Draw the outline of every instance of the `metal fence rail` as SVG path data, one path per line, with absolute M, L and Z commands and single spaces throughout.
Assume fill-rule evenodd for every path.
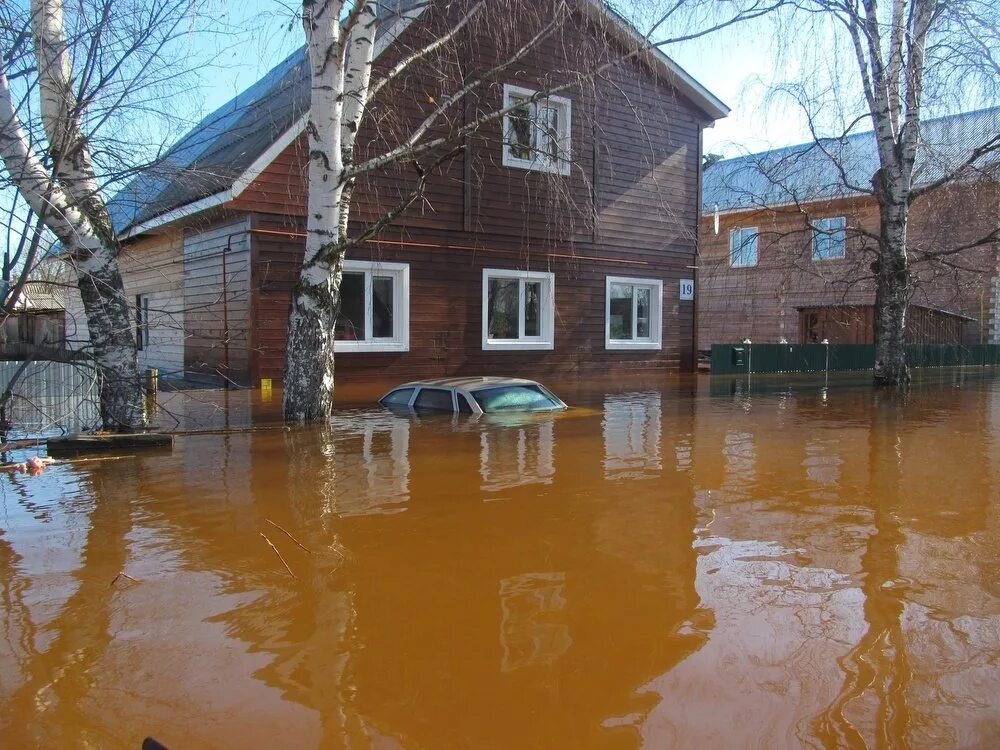
M 2 414 L 8 426 L 7 435 L 42 436 L 77 430 L 99 424 L 99 388 L 96 370 L 85 365 L 55 362 L 31 362 L 18 374 L 24 362 L 0 361 L 0 393 L 5 393 L 14 379 L 11 398 Z
M 833 344 L 729 344 L 711 346 L 711 374 L 781 373 L 866 370 L 874 369 L 875 345 Z M 907 363 L 912 367 L 992 366 L 1000 366 L 1000 345 L 951 345 L 913 344 L 906 346 Z

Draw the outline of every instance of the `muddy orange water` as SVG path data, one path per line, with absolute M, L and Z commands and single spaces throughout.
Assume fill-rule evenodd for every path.
M 948 373 L 920 382 L 905 402 L 840 382 L 825 391 L 816 383 L 643 384 L 553 384 L 576 408 L 562 415 L 496 419 L 396 416 L 378 408 L 342 406 L 330 428 L 180 437 L 173 454 L 49 468 L 41 477 L 3 476 L 0 532 L 0 746 L 12 748 L 137 748 L 147 734 L 171 748 L 589 748 L 1000 747 L 1000 380 L 978 373 Z M 246 394 L 199 394 L 185 413 L 218 420 L 273 419 L 276 407 Z

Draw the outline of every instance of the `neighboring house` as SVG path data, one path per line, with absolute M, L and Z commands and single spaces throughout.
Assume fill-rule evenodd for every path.
M 531 104 L 483 127 L 429 182 L 423 199 L 345 261 L 336 348 L 338 378 L 392 377 L 401 379 L 459 373 L 546 374 L 693 367 L 693 302 L 680 299 L 681 280 L 692 278 L 696 250 L 702 130 L 727 113 L 726 107 L 662 53 L 644 50 L 609 70 L 593 83 Z M 201 123 L 178 144 L 161 167 L 139 177 L 111 203 L 117 230 L 126 241 L 123 258 L 125 288 L 134 303 L 143 364 L 167 374 L 228 379 L 241 384 L 282 377 L 290 296 L 304 247 L 307 145 L 303 131 L 309 96 L 307 67 L 300 51 Z M 568 81 L 583 49 L 596 60 L 624 59 L 643 42 L 632 28 L 598 0 L 580 0 L 570 35 L 547 41 L 514 64 L 501 81 L 470 97 L 452 113 L 460 120 L 508 106 L 553 83 Z M 417 70 L 384 99 L 393 102 L 391 117 L 368 118 L 362 134 L 366 154 L 378 153 L 455 85 Z M 351 219 L 361 226 L 392 206 L 411 181 L 412 165 L 405 164 L 358 183 Z M 434 3 L 381 26 L 376 71 L 391 63 L 450 4 Z M 464 73 L 489 70 L 497 63 L 496 43 L 484 28 L 462 42 Z
M 698 274 L 698 349 L 707 350 L 714 344 L 740 341 L 806 343 L 872 343 L 875 289 L 872 269 L 879 226 L 877 203 L 865 191 L 878 164 L 873 135 L 869 132 L 817 144 L 813 143 L 709 163 L 704 172 L 702 227 Z M 977 162 L 976 175 L 930 192 L 913 203 L 907 232 L 913 287 L 906 338 L 913 343 L 1000 343 L 1000 283 L 998 279 L 998 248 L 1000 244 L 1000 161 L 996 152 Z M 922 125 L 922 143 L 915 172 L 915 184 L 928 186 L 968 158 L 974 148 L 1000 133 L 1000 109 L 992 108 L 928 121 Z
M 27 281 L 17 301 L 13 314 L 5 315 L 0 323 L 0 359 L 19 360 L 63 350 L 66 344 L 66 312 L 63 305 L 61 291 L 58 285 L 42 280 Z

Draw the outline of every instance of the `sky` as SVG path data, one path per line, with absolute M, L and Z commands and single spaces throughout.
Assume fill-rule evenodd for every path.
M 767 87 L 792 73 L 774 49 L 770 27 L 759 22 L 664 50 L 732 110 L 730 115 L 704 132 L 704 151 L 731 156 L 809 141 L 809 132 L 803 118 L 791 108 L 765 104 Z M 240 32 L 237 38 L 219 41 L 225 48 L 216 59 L 216 66 L 205 74 L 204 112 L 208 113 L 248 87 L 303 43 L 302 28 L 294 21 L 291 8 L 297 4 L 283 5 L 277 0 L 242 0 L 224 3 L 230 25 Z

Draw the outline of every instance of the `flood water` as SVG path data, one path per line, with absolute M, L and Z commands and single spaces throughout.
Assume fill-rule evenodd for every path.
M 563 415 L 497 419 L 397 416 L 377 408 L 343 407 L 329 429 L 275 430 L 180 437 L 172 454 L 53 467 L 40 476 L 0 477 L 0 594 L 4 599 L 0 653 L 0 747 L 135 748 L 150 734 L 169 748 L 476 748 L 999 747 L 1000 722 L 1000 377 L 952 374 L 918 385 L 904 402 L 858 386 L 753 388 L 670 383 L 567 384 L 555 389 L 576 407 Z M 273 418 L 275 406 L 237 395 L 229 413 Z M 218 407 L 204 394 L 197 409 Z

